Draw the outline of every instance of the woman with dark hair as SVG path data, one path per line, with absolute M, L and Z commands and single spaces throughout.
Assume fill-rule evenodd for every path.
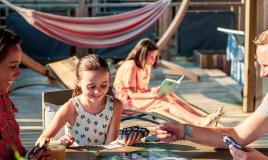
M 6 29 L 0 29 L 0 159 L 15 159 L 14 152 L 17 151 L 24 156 L 26 152 L 21 142 L 20 135 L 19 126 L 15 119 L 15 114 L 17 110 L 12 101 L 8 95 L 9 90 L 14 80 L 20 75 L 19 66 L 22 56 L 22 51 L 20 45 L 20 37 L 15 34 L 11 31 Z
M 25 156 L 26 151 L 21 142 L 19 126 L 15 119 L 15 113 L 17 112 L 17 108 L 14 105 L 8 94 L 14 80 L 19 76 L 20 72 L 19 66 L 21 62 L 22 56 L 22 50 L 20 46 L 21 41 L 20 37 L 10 30 L 6 29 L 0 29 L 0 160 L 11 160 L 19 158 L 18 156 Z M 29 157 L 29 159 L 44 159 L 50 155 L 41 148 L 38 153 Z
M 134 109 L 146 111 L 160 110 L 165 112 L 172 117 L 177 118 L 191 124 L 202 126 L 208 126 L 221 115 L 221 110 L 207 116 L 202 115 L 196 111 L 195 111 L 194 107 L 179 97 L 173 92 L 171 92 L 161 97 L 158 97 L 159 87 L 148 88 L 148 86 L 150 79 L 152 66 L 155 69 L 157 66 L 159 55 L 159 51 L 158 47 L 154 42 L 149 39 L 145 38 L 145 39 L 140 40 L 117 71 L 114 83 L 115 93 L 116 97 L 121 100 L 123 104 L 126 109 Z

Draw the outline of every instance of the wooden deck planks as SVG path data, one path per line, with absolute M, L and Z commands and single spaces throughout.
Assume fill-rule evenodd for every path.
M 215 112 L 220 107 L 224 107 L 225 116 L 219 121 L 225 126 L 234 126 L 238 124 L 249 115 L 242 112 L 242 108 L 241 93 L 238 86 L 235 81 L 234 81 L 219 70 L 203 70 L 193 67 L 190 69 L 201 77 L 201 82 L 196 83 L 186 78 L 176 92 L 179 95 L 183 98 L 199 108 L 209 113 Z M 41 110 L 41 93 L 44 91 L 49 91 L 63 89 L 63 85 L 56 82 L 50 82 L 47 78 L 28 69 L 22 69 L 21 77 L 14 83 L 14 86 L 19 86 L 39 82 L 47 85 L 40 85 L 23 88 L 16 90 L 10 94 L 20 112 L 16 116 L 21 128 L 21 133 L 22 141 L 26 148 L 28 149 L 32 147 L 42 131 Z M 149 86 L 155 86 L 160 84 L 165 77 L 173 78 L 175 79 L 181 76 L 162 68 L 159 68 L 153 71 L 152 80 Z M 136 125 L 137 123 L 148 128 L 153 131 L 155 126 L 156 125 L 146 122 L 142 122 L 138 120 L 130 120 L 122 123 L 121 127 Z M 265 136 L 251 145 L 257 147 L 264 146 L 268 147 L 268 136 Z

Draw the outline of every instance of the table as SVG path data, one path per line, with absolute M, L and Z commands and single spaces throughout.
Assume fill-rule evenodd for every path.
M 75 148 L 70 149 L 66 150 L 66 160 L 84 160 L 107 159 L 113 159 L 111 158 L 119 159 L 123 159 L 124 156 L 129 156 L 131 152 L 137 152 L 145 149 L 149 149 L 156 148 L 161 150 L 156 152 L 162 155 L 162 153 L 167 154 L 171 153 L 171 157 L 180 156 L 189 159 L 232 159 L 231 154 L 230 156 L 229 150 L 223 149 L 214 149 L 214 148 L 196 144 L 192 142 L 186 141 L 180 141 L 178 142 L 169 144 L 165 143 L 140 143 L 133 146 L 125 146 L 125 147 L 108 150 L 103 148 L 100 146 L 95 146 Z M 262 152 L 268 154 L 268 148 L 264 149 L 257 149 Z M 97 154 L 101 155 L 98 157 L 95 155 Z M 164 151 L 162 152 L 161 148 Z

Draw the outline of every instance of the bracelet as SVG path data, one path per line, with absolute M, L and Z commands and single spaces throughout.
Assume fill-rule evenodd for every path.
M 193 129 L 186 124 L 183 124 L 183 128 L 184 132 L 183 130 L 184 133 L 181 139 L 184 140 L 187 138 L 189 140 L 193 139 L 192 138 L 191 133 L 190 135 L 190 131 Z
M 183 137 L 182 135 L 181 139 L 184 140 L 186 135 L 185 129 L 186 131 L 186 124 L 182 124 L 183 126 Z

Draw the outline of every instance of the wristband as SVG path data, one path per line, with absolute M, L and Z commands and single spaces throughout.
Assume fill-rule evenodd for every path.
M 187 140 L 185 139 L 191 140 L 192 138 L 191 133 L 190 135 L 190 131 L 193 129 L 186 124 L 183 124 L 183 132 L 184 132 L 182 137 L 181 140 Z

